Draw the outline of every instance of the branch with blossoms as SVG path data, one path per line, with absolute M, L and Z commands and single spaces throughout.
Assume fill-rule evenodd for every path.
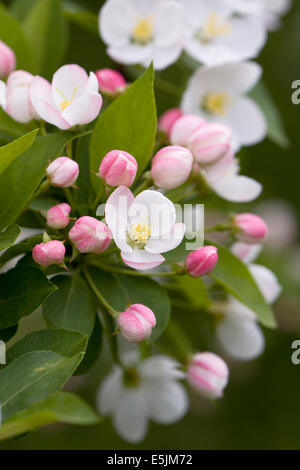
M 185 383 L 209 400 L 220 399 L 229 381 L 229 360 L 251 360 L 263 353 L 265 342 L 261 326 L 275 328 L 276 322 L 271 306 L 280 295 L 281 287 L 275 275 L 267 267 L 254 263 L 268 234 L 268 226 L 262 218 L 246 210 L 236 210 L 232 203 L 249 203 L 259 197 L 263 189 L 262 184 L 240 173 L 239 153 L 242 147 L 256 144 L 272 133 L 263 110 L 249 93 L 260 81 L 262 68 L 248 59 L 256 57 L 266 41 L 268 31 L 276 26 L 283 11 L 276 11 L 266 2 L 256 2 L 249 11 L 246 1 L 215 0 L 213 8 L 205 2 L 164 0 L 145 2 L 106 0 L 99 17 L 100 34 L 110 57 L 121 65 L 120 70 L 102 69 L 88 74 L 79 64 L 62 65 L 53 75 L 51 82 L 41 76 L 46 60 L 32 73 L 32 68 L 19 70 L 21 42 L 14 52 L 9 31 L 0 43 L 0 72 L 1 138 L 4 144 L 0 149 L 0 300 L 0 340 L 6 343 L 15 336 L 20 320 L 42 307 L 46 328 L 31 333 L 8 345 L 5 361 L 0 371 L 0 402 L 2 409 L 1 440 L 59 420 L 87 426 L 98 422 L 99 414 L 76 395 L 60 391 L 71 376 L 87 374 L 99 358 L 103 337 L 109 346 L 113 369 L 100 386 L 97 407 L 100 415 L 112 415 L 117 433 L 130 443 L 144 439 L 149 419 L 165 425 L 181 419 L 188 410 L 189 402 Z M 177 85 L 182 103 L 162 113 L 158 122 L 155 96 L 163 92 L 171 95 Z M 160 71 L 175 63 L 188 76 L 187 87 L 165 79 Z M 31 38 L 42 13 L 38 4 L 30 13 L 23 29 Z M 212 331 L 210 352 L 203 349 L 201 338 L 204 321 Z M 221 200 L 227 201 L 228 212 L 221 220 L 213 215 L 213 209 L 218 209 Z M 21 27 L 8 11 L 0 9 L 0 22 L 5 19 L 21 31 Z M 128 81 L 136 72 L 135 64 L 147 69 L 132 84 Z M 189 316 L 196 313 L 198 330 L 189 329 Z M 56 13 L 62 19 L 74 16 L 60 6 Z M 72 415 L 60 415 L 58 409 L 72 409 Z M 56 8 L 46 0 L 42 0 L 46 11 Z M 277 121 L 281 134 L 284 142 L 284 130 Z

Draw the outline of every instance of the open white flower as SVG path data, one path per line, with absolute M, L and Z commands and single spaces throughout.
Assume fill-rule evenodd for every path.
M 184 387 L 177 381 L 186 375 L 178 369 L 179 365 L 176 361 L 166 356 L 159 355 L 149 358 L 138 364 L 135 358 L 131 355 L 124 359 L 128 370 L 127 374 L 119 367 L 115 367 L 111 373 L 103 382 L 98 392 L 98 410 L 105 415 L 112 415 L 114 426 L 117 432 L 124 440 L 134 443 L 142 441 L 147 433 L 148 421 L 152 420 L 163 425 L 171 424 L 179 420 L 186 414 L 188 407 L 188 398 Z
M 163 69 L 167 67 L 178 59 L 182 51 L 182 41 L 184 26 L 183 12 L 180 2 L 173 0 L 107 0 L 100 12 L 99 21 L 100 34 L 103 40 L 108 46 L 107 52 L 115 61 L 126 64 L 141 64 L 147 67 L 153 60 L 155 69 Z
M 165 258 L 160 254 L 174 249 L 180 244 L 183 239 L 185 231 L 185 225 L 181 223 L 176 223 L 176 212 L 173 203 L 158 191 L 148 190 L 141 192 L 136 198 L 127 187 L 121 186 L 108 198 L 105 209 L 105 216 L 106 222 L 112 233 L 116 245 L 120 248 L 123 261 L 130 267 L 140 270 L 144 270 L 151 269 L 163 263 Z
M 211 68 L 205 67 L 201 67 L 194 73 L 189 82 L 181 103 L 181 107 L 186 114 L 195 114 L 203 118 L 209 122 L 217 122 L 225 124 L 232 130 L 233 138 L 233 146 L 236 151 L 242 145 L 253 145 L 261 141 L 265 138 L 267 131 L 267 127 L 265 118 L 262 112 L 256 103 L 246 95 L 256 84 L 260 79 L 262 70 L 260 66 L 253 62 L 242 62 L 244 63 L 230 64 Z
M 214 66 L 226 63 L 237 62 L 256 57 L 264 45 L 266 40 L 266 30 L 261 21 L 259 21 L 253 16 L 237 16 L 234 6 L 224 0 L 211 0 L 206 2 L 197 0 L 183 0 L 183 4 L 186 21 L 186 29 L 185 48 L 188 53 L 199 62 L 209 66 Z
M 218 323 L 216 332 L 219 342 L 226 353 L 235 359 L 244 360 L 251 360 L 256 358 L 263 352 L 265 345 L 265 341 L 263 333 L 257 322 L 257 318 L 256 313 L 234 298 L 231 295 L 226 306 L 223 319 Z M 252 263 L 261 251 L 261 245 L 251 245 L 241 242 L 236 242 L 232 247 L 232 252 L 241 259 L 246 262 L 251 273 L 262 293 L 266 301 L 272 305 L 281 293 L 281 287 L 274 273 L 264 266 Z
M 253 179 L 239 174 L 240 170 L 238 160 L 234 156 L 233 152 L 229 151 L 223 159 L 202 171 L 207 183 L 211 187 L 214 192 L 224 199 L 233 202 L 249 202 L 256 199 L 262 193 L 262 185 Z

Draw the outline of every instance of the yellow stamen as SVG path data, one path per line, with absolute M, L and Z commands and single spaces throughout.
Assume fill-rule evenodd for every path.
M 144 244 L 148 241 L 151 235 L 151 229 L 148 223 L 139 223 L 131 226 L 129 230 L 129 236 L 132 241 Z
M 215 114 L 224 117 L 227 113 L 228 107 L 232 105 L 232 100 L 228 94 L 226 92 L 222 93 L 217 93 L 211 92 L 205 97 L 202 106 L 204 110 L 212 114 Z
M 219 20 L 217 13 L 213 12 L 212 11 L 209 15 L 207 20 L 203 28 L 203 34 L 204 38 L 208 39 L 212 39 L 219 36 L 228 36 L 231 32 L 232 29 L 230 24 L 228 22 Z
M 56 90 L 61 96 L 63 100 L 59 105 L 62 113 L 74 100 L 79 87 L 75 87 L 73 91 L 71 100 L 67 100 L 65 96 L 62 91 L 57 88 Z
M 146 17 L 148 18 L 143 18 L 138 20 L 133 30 L 133 34 L 132 37 L 134 41 L 140 43 L 145 44 L 149 42 L 152 38 L 153 36 L 154 25 L 153 27 L 153 18 L 151 17 Z

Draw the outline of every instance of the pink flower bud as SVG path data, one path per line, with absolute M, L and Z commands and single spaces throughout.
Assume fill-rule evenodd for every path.
M 152 163 L 152 168 L 151 172 L 152 178 L 156 186 L 163 189 L 172 189 L 177 187 L 187 181 L 191 172 L 193 164 L 193 155 L 189 150 L 183 147 L 175 146 L 169 146 L 160 150 L 154 157 Z
M 141 304 L 135 304 L 130 307 L 124 312 L 119 315 L 118 322 L 122 334 L 128 341 L 136 343 L 140 342 L 150 337 L 152 330 L 156 324 L 156 319 L 154 314 L 151 309 Z
M 218 251 L 216 247 L 212 246 L 204 246 L 191 253 L 187 256 L 185 264 L 187 269 L 188 273 L 194 277 L 204 276 L 211 272 L 215 267 L 218 261 Z
M 110 244 L 112 239 L 112 235 L 110 229 L 102 222 L 94 218 L 87 216 L 85 216 L 78 219 L 72 228 L 69 233 L 69 237 L 72 242 L 75 246 L 78 251 L 82 253 L 94 253 L 98 254 L 104 251 L 108 248 Z
M 69 187 L 73 185 L 77 179 L 79 174 L 79 168 L 78 163 L 71 159 L 67 157 L 60 157 L 55 160 L 47 167 L 46 172 L 49 179 L 52 185 L 55 186 L 64 188 Z
M 130 187 L 134 181 L 137 173 L 138 165 L 136 160 L 133 156 L 128 153 L 124 151 L 117 150 L 113 150 L 106 155 L 103 159 L 100 166 L 99 171 L 99 176 L 104 179 L 107 185 L 112 187 L 119 186 L 125 186 Z
M 36 263 L 42 266 L 47 267 L 54 264 L 54 265 L 63 263 L 65 255 L 66 250 L 64 244 L 60 241 L 54 240 L 46 243 L 42 243 L 35 246 L 32 253 L 33 258 Z
M 183 114 L 180 108 L 173 108 L 163 113 L 159 120 L 158 125 L 158 130 L 164 133 L 170 138 L 172 130 L 177 120 L 181 118 Z
M 62 229 L 68 226 L 70 219 L 69 215 L 71 211 L 71 207 L 67 204 L 63 203 L 56 206 L 54 206 L 49 209 L 47 213 L 47 225 L 53 229 Z
M 125 91 L 127 84 L 126 80 L 121 73 L 115 70 L 107 68 L 108 69 L 102 69 L 98 70 L 95 74 L 98 80 L 100 92 L 111 95 L 115 96 L 120 94 Z
M 231 143 L 231 138 L 232 136 L 230 128 L 224 125 L 215 123 L 210 123 L 201 127 L 193 133 L 189 140 L 189 146 L 194 156 L 197 163 L 204 165 L 208 165 L 214 163 L 222 158 L 229 151 Z
M 205 352 L 203 353 L 198 353 L 194 355 L 188 369 L 187 376 L 188 381 L 192 386 L 195 389 L 207 398 L 212 399 L 222 398 L 223 394 L 223 391 L 227 384 L 228 383 L 229 371 L 227 364 L 218 356 L 209 352 Z
M 178 145 L 188 147 L 191 136 L 199 129 L 206 124 L 205 120 L 197 116 L 193 115 L 184 115 L 176 121 L 173 127 L 171 132 L 171 136 L 170 140 L 173 145 Z
M 8 46 L 3 42 L 0 39 L 0 78 L 6 77 L 7 76 L 15 69 L 16 65 L 16 57 L 14 51 Z
M 256 244 L 262 242 L 266 237 L 268 233 L 268 229 L 267 225 L 264 220 L 260 217 L 254 214 L 248 213 L 244 213 L 235 216 L 233 220 L 233 231 L 236 238 L 240 241 L 251 244 Z

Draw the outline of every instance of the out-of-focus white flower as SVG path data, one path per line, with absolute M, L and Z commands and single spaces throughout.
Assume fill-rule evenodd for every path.
M 185 231 L 185 225 L 181 223 L 176 223 L 176 212 L 173 203 L 158 191 L 148 190 L 141 192 L 136 198 L 128 188 L 122 186 L 115 190 L 106 202 L 105 215 L 106 222 L 112 233 L 115 242 L 121 251 L 121 255 L 124 262 L 129 266 L 138 270 L 146 270 L 151 269 L 163 263 L 165 258 L 160 254 L 174 249 L 180 244 L 183 239 Z
M 117 432 L 124 440 L 134 443 L 142 441 L 147 433 L 148 421 L 152 420 L 163 425 L 171 424 L 181 419 L 188 410 L 188 398 L 184 387 L 177 381 L 185 377 L 184 373 L 179 370 L 179 364 L 168 356 L 157 355 L 138 363 L 133 355 L 128 355 L 124 361 L 127 367 L 127 374 L 119 367 L 115 367 L 111 373 L 103 382 L 98 392 L 98 410 L 105 415 L 112 415 L 113 423 Z
M 287 13 L 290 8 L 292 3 L 291 0 L 225 0 L 228 6 L 231 6 L 237 14 L 245 16 L 249 18 L 249 16 L 261 21 L 264 26 L 269 30 L 273 31 L 279 28 L 281 24 L 280 17 Z
M 216 333 L 221 346 L 228 355 L 239 360 L 251 360 L 256 358 L 263 352 L 265 345 L 265 341 L 263 333 L 257 322 L 257 318 L 256 313 L 234 298 L 230 296 L 225 309 L 224 316 L 217 326 Z M 236 242 L 232 247 L 231 251 L 242 260 L 248 264 L 248 267 L 262 294 L 267 302 L 272 305 L 281 293 L 281 287 L 274 273 L 264 266 L 252 263 L 261 251 L 261 245 L 251 245 L 241 242 Z
M 6 84 L 2 81 L 0 81 L 0 105 L 9 116 L 16 121 L 22 123 L 27 123 L 34 119 L 39 119 L 38 115 L 35 111 L 30 96 L 30 92 L 34 76 L 26 71 L 18 70 L 11 73 L 9 76 Z
M 182 51 L 183 43 L 184 20 L 182 6 L 180 2 L 173 0 L 107 0 L 100 12 L 99 21 L 100 33 L 103 40 L 108 46 L 108 54 L 117 62 L 128 64 L 141 64 L 146 67 L 153 61 L 155 69 L 163 69 L 167 67 L 178 59 Z
M 239 174 L 240 170 L 238 159 L 234 158 L 233 152 L 229 151 L 223 159 L 201 171 L 207 182 L 214 192 L 224 199 L 233 202 L 249 202 L 256 199 L 261 193 L 262 189 L 262 185 L 253 179 Z
M 230 3 L 223 0 L 211 0 L 208 2 L 196 0 L 183 0 L 183 4 L 186 21 L 186 28 L 185 49 L 190 55 L 201 63 L 210 66 L 214 66 L 226 63 L 237 62 L 256 57 L 264 45 L 266 40 L 266 30 L 262 22 L 257 20 L 254 16 L 239 16 L 235 14 L 235 9 Z
M 181 107 L 185 113 L 197 115 L 209 122 L 216 122 L 225 124 L 232 130 L 233 138 L 233 147 L 236 151 L 241 145 L 253 145 L 261 141 L 265 138 L 267 131 L 267 127 L 265 118 L 262 112 L 256 103 L 246 95 L 257 83 L 260 79 L 262 70 L 260 66 L 253 62 L 241 62 L 243 63 L 229 64 L 210 68 L 208 67 L 201 67 L 194 73 L 189 82 L 181 103 Z
M 298 230 L 297 214 L 293 207 L 286 201 L 274 199 L 262 202 L 256 208 L 256 212 L 263 217 L 269 227 L 269 231 L 268 236 L 265 242 L 266 247 L 271 250 L 280 250 L 296 242 Z

